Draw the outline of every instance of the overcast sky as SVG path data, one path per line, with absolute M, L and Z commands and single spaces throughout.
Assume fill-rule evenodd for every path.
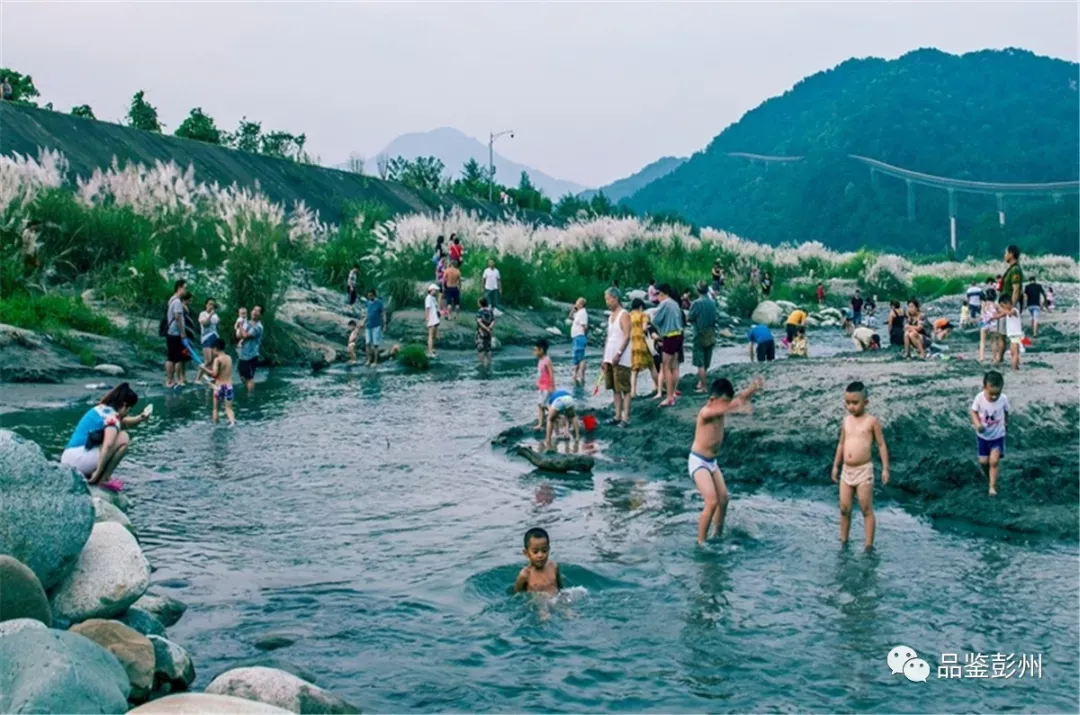
M 233 129 L 242 115 L 262 121 L 264 127 L 307 134 L 309 148 L 325 165 L 343 162 L 353 150 L 372 156 L 398 134 L 450 125 L 484 141 L 490 129 L 514 129 L 518 136 L 499 140 L 501 154 L 556 176 L 594 187 L 631 173 L 662 155 L 690 155 L 748 110 L 806 76 L 854 56 L 896 57 L 915 48 L 933 46 L 952 52 L 1015 46 L 1074 61 L 1078 59 L 1076 3 L 1025 2 L 874 3 L 716 3 L 712 4 L 314 3 L 2 3 L 1 64 L 32 75 L 44 101 L 63 111 L 88 102 L 100 119 L 119 120 L 135 90 L 144 89 L 171 132 L 193 106 L 200 106 L 224 128 Z

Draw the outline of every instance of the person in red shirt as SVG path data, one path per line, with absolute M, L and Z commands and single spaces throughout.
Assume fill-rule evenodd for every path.
M 817 300 L 819 305 L 823 305 L 825 301 L 825 290 L 823 284 L 819 282 L 817 285 L 816 294 Z
M 450 243 L 449 254 L 451 262 L 457 262 L 460 266 L 463 256 L 463 247 L 460 242 L 460 240 L 455 234 L 451 234 Z

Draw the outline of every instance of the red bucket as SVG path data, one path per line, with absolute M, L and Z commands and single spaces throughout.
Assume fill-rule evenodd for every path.
M 597 426 L 597 421 L 595 415 L 586 415 L 582 417 L 582 424 L 586 432 L 592 432 Z

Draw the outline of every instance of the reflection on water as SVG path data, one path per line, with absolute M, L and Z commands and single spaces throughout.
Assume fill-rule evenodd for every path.
M 154 423 L 139 431 L 124 475 L 139 503 L 134 515 L 159 588 L 188 602 L 190 610 L 169 633 L 191 651 L 199 670 L 198 688 L 232 662 L 259 654 L 252 644 L 266 633 L 287 631 L 297 642 L 275 654 L 317 673 L 321 685 L 370 711 L 493 710 L 763 711 L 768 710 L 922 711 L 995 710 L 1077 711 L 1077 549 L 1071 545 L 1026 546 L 941 533 L 883 501 L 878 507 L 878 547 L 870 554 L 837 545 L 835 492 L 826 486 L 798 497 L 734 492 L 726 537 L 700 550 L 694 547 L 694 526 L 700 502 L 685 474 L 644 471 L 561 477 L 542 473 L 489 447 L 490 438 L 505 427 L 534 417 L 533 362 L 524 356 L 481 373 L 471 362 L 445 362 L 431 373 L 408 377 L 391 369 L 330 371 L 319 377 L 274 370 L 252 395 L 237 395 L 238 428 L 210 426 L 207 393 L 197 390 L 159 399 Z M 941 652 L 1042 652 L 1043 680 L 911 684 L 890 674 L 884 655 L 899 642 L 914 648 L 935 668 Z M 508 594 L 523 561 L 521 537 L 531 525 L 547 528 L 566 583 L 580 589 L 543 619 L 532 600 Z M 81 409 L 19 416 L 19 429 L 57 454 Z M 557 375 L 561 384 L 569 384 L 569 366 Z

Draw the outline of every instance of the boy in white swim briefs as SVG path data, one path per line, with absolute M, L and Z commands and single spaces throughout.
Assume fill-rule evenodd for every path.
M 872 458 L 872 443 L 876 441 L 882 465 L 882 483 L 887 484 L 889 480 L 889 457 L 880 422 L 877 418 L 866 412 L 868 401 L 867 391 L 862 382 L 855 381 L 847 386 L 844 396 L 845 405 L 848 415 L 844 418 L 832 469 L 832 480 L 840 484 L 840 538 L 842 545 L 847 543 L 850 527 L 853 495 L 857 494 L 864 520 L 865 540 L 865 549 L 870 550 L 873 545 L 876 523 L 873 507 L 874 472 Z

